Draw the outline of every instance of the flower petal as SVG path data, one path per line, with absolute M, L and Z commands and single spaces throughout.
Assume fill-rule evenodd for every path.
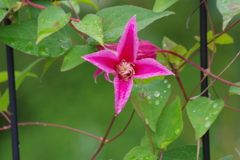
M 132 78 L 128 81 L 124 81 L 117 76 L 115 76 L 114 80 L 114 84 L 115 100 L 115 115 L 119 114 L 121 112 L 129 98 L 133 84 L 133 78 Z
M 118 59 L 117 56 L 113 53 L 109 51 L 105 50 L 103 50 L 90 54 L 82 56 L 82 58 L 88 61 L 102 70 L 108 73 L 116 73 L 115 69 L 115 65 L 118 63 Z
M 134 78 L 138 78 L 143 79 L 152 77 L 162 75 L 175 75 L 164 66 L 155 60 L 151 58 L 147 58 L 145 59 L 139 60 L 135 62 L 135 68 L 134 66 L 135 72 Z
M 97 80 L 97 76 L 98 76 L 104 72 L 104 71 L 98 68 L 95 72 L 94 75 L 94 79 L 95 83 L 97 83 L 96 78 Z
M 104 76 L 107 81 L 113 83 L 113 81 L 109 78 L 109 74 L 107 73 L 105 73 Z
M 117 49 L 118 54 L 119 58 L 119 60 L 125 59 L 128 62 L 135 62 L 136 58 L 136 56 L 138 48 L 138 42 L 137 31 L 136 16 L 135 16 L 130 19 L 130 20 L 127 24 L 124 30 L 124 32 L 119 42 Z
M 151 58 L 156 59 L 157 53 L 157 47 L 150 42 L 148 41 L 140 40 L 139 38 L 139 46 L 137 56 L 137 60 L 139 60 L 145 58 Z

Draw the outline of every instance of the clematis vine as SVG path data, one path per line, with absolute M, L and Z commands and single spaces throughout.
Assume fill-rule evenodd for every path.
M 98 67 L 101 70 L 107 73 L 107 74 L 111 74 L 115 76 L 113 82 L 114 86 L 115 104 L 115 115 L 117 115 L 121 112 L 129 98 L 132 89 L 133 83 L 133 78 L 143 79 L 161 75 L 174 75 L 173 73 L 154 59 L 150 58 L 137 59 L 137 55 L 139 48 L 139 42 L 137 34 L 136 16 L 133 16 L 129 21 L 126 26 L 124 30 L 123 34 L 117 46 L 117 54 L 114 53 L 108 50 L 101 50 L 97 52 L 87 55 L 81 57 Z

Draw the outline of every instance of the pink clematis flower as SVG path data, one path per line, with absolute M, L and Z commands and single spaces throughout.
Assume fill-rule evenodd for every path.
M 109 50 L 101 50 L 97 52 L 87 55 L 81 57 L 88 61 L 96 66 L 100 69 L 108 74 L 111 74 L 115 76 L 113 82 L 114 86 L 115 102 L 115 116 L 121 112 L 129 98 L 133 84 L 133 78 L 143 79 L 161 75 L 174 75 L 173 73 L 154 59 L 152 58 L 146 58 L 138 60 L 137 55 L 139 47 L 139 41 L 137 36 L 137 32 L 136 15 L 130 19 L 125 28 L 124 32 L 118 44 L 117 49 L 117 55 Z

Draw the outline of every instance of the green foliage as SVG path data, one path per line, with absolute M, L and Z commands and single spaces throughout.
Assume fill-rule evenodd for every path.
M 180 134 L 183 128 L 182 116 L 181 105 L 179 97 L 177 97 L 174 101 L 164 108 L 157 122 L 156 131 L 151 131 L 152 141 L 153 139 L 154 146 L 156 146 L 159 148 L 164 149 L 177 138 Z
M 65 13 L 63 10 L 58 7 L 51 7 L 46 9 L 41 12 L 38 18 L 38 31 L 36 44 L 37 44 L 45 38 L 61 29 L 62 28 L 67 24 L 70 19 L 71 15 L 70 13 L 66 14 Z M 52 16 L 49 16 L 50 15 Z
M 156 126 L 158 119 L 165 104 L 169 96 L 171 91 L 170 89 L 171 85 L 169 84 L 167 80 L 156 80 L 144 85 L 142 84 L 134 85 L 131 93 L 134 99 L 133 101 L 133 105 L 135 109 L 142 119 L 142 115 L 143 116 L 146 124 L 154 131 L 156 131 Z
M 240 88 L 235 86 L 231 86 L 229 89 L 229 93 L 235 95 L 240 95 Z M 234 84 L 240 85 L 240 82 L 238 82 Z
M 88 4 L 93 7 L 96 11 L 99 11 L 99 9 L 97 5 L 93 2 L 90 0 L 76 0 L 76 1 Z
M 71 48 L 72 44 L 70 38 L 70 29 L 68 25 L 51 35 L 46 38 L 37 45 L 35 45 L 35 44 L 37 37 L 37 22 L 36 18 L 31 20 L 26 21 L 19 23 L 21 24 L 14 24 L 7 26 L 4 27 L 0 29 L 0 40 L 7 44 L 13 48 L 21 51 L 28 54 L 37 56 L 46 57 L 57 57 L 65 53 Z
M 156 160 L 157 158 L 157 156 L 153 154 L 151 148 L 149 148 L 142 146 L 138 146 L 130 150 L 124 158 L 124 160 Z
M 102 18 L 103 25 L 104 41 L 105 43 L 114 41 L 122 35 L 124 29 L 126 24 L 130 19 L 132 16 L 136 15 L 138 31 L 139 31 L 147 26 L 156 20 L 169 15 L 173 14 L 173 12 L 167 11 L 159 13 L 152 12 L 151 10 L 144 9 L 139 7 L 131 6 L 115 6 L 117 7 L 112 7 L 103 9 L 96 14 L 98 16 Z
M 27 75 L 29 75 L 29 73 L 34 66 L 39 62 L 44 59 L 42 58 L 40 58 L 36 60 L 32 63 L 24 70 L 15 78 L 15 84 L 16 90 L 17 90 Z M 9 90 L 7 89 L 3 94 L 0 100 L 0 111 L 7 111 L 7 108 L 9 104 Z
M 228 24 L 229 22 L 235 15 L 240 14 L 240 1 L 238 0 L 217 0 L 217 7 L 220 13 L 222 14 L 223 18 L 223 23 L 222 30 L 224 30 Z
M 64 56 L 64 60 L 61 68 L 61 71 L 66 71 L 71 69 L 75 67 L 84 62 L 85 62 L 85 60 L 81 58 L 81 56 L 95 52 L 94 47 L 85 45 L 75 45 L 77 46 L 73 46 L 69 52 Z
M 75 22 L 73 21 L 72 23 L 76 29 L 86 34 L 94 39 L 98 42 L 103 46 L 104 44 L 103 39 L 103 35 L 102 22 L 101 18 L 93 14 L 88 14 L 90 15 L 86 15 L 80 22 Z
M 8 75 L 7 71 L 3 71 L 1 72 L 0 73 L 0 83 L 6 82 L 8 79 Z M 37 75 L 32 73 L 27 73 L 27 76 L 29 76 L 37 78 Z M 16 78 L 18 76 L 22 73 L 21 72 L 17 71 L 16 71 L 14 73 Z
M 2 21 L 4 17 L 8 14 L 12 7 L 13 7 L 14 3 L 16 0 L 2 0 L 4 1 L 0 1 L 0 23 Z M 6 10 L 7 9 L 9 10 Z
M 187 113 L 189 117 L 191 123 L 195 131 L 195 135 L 196 139 L 197 139 L 201 138 L 210 127 L 217 117 L 222 109 L 224 105 L 224 103 L 222 99 L 215 100 L 213 101 L 208 98 L 204 97 L 198 97 L 198 98 L 191 100 L 188 102 L 186 107 L 187 109 Z
M 161 12 L 165 10 L 178 1 L 179 0 L 156 0 L 154 5 L 153 10 L 155 12 Z
M 187 146 L 183 146 L 172 149 L 168 151 L 164 152 L 163 156 L 163 160 L 196 160 L 196 158 L 197 146 L 191 145 L 185 145 Z M 199 160 L 202 160 L 203 158 L 202 153 L 202 149 L 201 149 Z

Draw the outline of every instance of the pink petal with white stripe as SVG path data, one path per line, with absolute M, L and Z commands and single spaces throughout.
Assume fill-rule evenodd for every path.
M 123 60 L 124 59 L 128 62 L 135 62 L 136 60 L 137 53 L 138 49 L 138 42 L 137 31 L 136 16 L 135 16 L 131 18 L 127 24 L 124 30 L 124 32 L 118 44 L 117 51 L 119 55 L 119 60 Z
M 113 53 L 109 51 L 105 50 L 103 50 L 90 54 L 82 56 L 82 58 L 88 61 L 96 66 L 102 70 L 108 73 L 116 73 L 115 69 L 115 65 L 118 63 L 118 59 L 116 55 Z
M 147 58 L 145 59 L 139 60 L 135 62 L 134 66 L 135 72 L 134 78 L 136 78 L 143 79 L 152 77 L 162 75 L 175 75 L 165 67 L 155 60 L 151 58 Z
M 128 100 L 130 96 L 131 91 L 133 84 L 133 78 L 132 78 L 128 81 L 123 81 L 123 80 L 118 77 L 120 76 L 115 76 L 114 81 L 114 86 L 115 102 L 115 115 L 117 115 L 121 112 Z

